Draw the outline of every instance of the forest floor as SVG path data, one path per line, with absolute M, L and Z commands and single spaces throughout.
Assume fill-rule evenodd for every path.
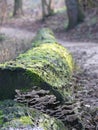
M 57 38 L 59 43 L 61 43 L 64 47 L 68 48 L 73 55 L 75 61 L 77 65 L 78 70 L 78 74 L 74 75 L 76 80 L 75 85 L 78 86 L 77 91 L 73 94 L 77 101 L 78 100 L 83 102 L 83 104 L 81 112 L 83 115 L 83 120 L 85 127 L 88 130 L 98 130 L 98 10 L 96 9 L 85 19 L 84 23 L 80 24 L 75 28 L 67 32 L 65 32 L 64 27 L 65 25 L 63 24 L 66 18 L 64 15 L 64 13 L 60 13 L 53 16 L 49 17 L 43 23 L 41 20 L 35 21 L 31 19 L 12 19 L 0 29 L 0 32 L 5 35 L 6 35 L 6 39 L 5 40 L 0 42 L 0 62 L 4 62 L 6 60 L 14 59 L 18 54 L 23 52 L 30 48 L 31 47 L 31 43 L 38 29 L 39 29 L 43 27 L 48 27 L 52 28 Z

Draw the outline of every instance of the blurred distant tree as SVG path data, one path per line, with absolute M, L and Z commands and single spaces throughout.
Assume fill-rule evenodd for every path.
M 23 15 L 23 11 L 22 7 L 23 5 L 22 0 L 14 0 L 14 9 L 13 16 L 19 16 Z
M 79 2 L 81 5 L 84 11 L 85 11 L 90 8 L 98 7 L 98 0 L 79 0 Z
M 67 7 L 68 21 L 69 19 L 68 25 L 68 29 L 74 28 L 78 23 L 83 21 L 84 19 L 84 14 L 79 3 L 79 0 L 65 0 L 65 3 Z
M 1 0 L 0 3 L 0 23 L 1 25 L 7 21 L 7 0 Z
M 88 0 L 79 0 L 79 2 L 83 10 L 86 11 L 88 4 Z
M 42 6 L 42 11 L 43 19 L 48 16 L 52 15 L 54 11 L 54 8 L 55 0 L 41 0 Z

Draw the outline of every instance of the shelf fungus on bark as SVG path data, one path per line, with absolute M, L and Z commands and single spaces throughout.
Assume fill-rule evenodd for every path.
M 27 92 L 21 92 L 20 90 L 16 90 L 17 96 L 16 94 L 15 100 L 20 103 L 27 105 L 29 108 L 33 108 L 42 112 L 43 113 L 44 113 L 50 116 L 51 117 L 53 117 L 60 120 L 61 121 L 62 121 L 67 128 L 71 128 L 71 127 L 73 128 L 80 129 L 82 130 L 83 126 L 82 128 L 82 123 L 80 121 L 78 114 L 79 114 L 77 110 L 77 112 L 74 110 L 76 109 L 78 110 L 77 105 L 74 103 L 70 102 L 66 102 L 63 104 L 62 104 L 58 101 L 57 100 L 55 96 L 50 94 L 49 91 L 41 90 L 34 90 Z

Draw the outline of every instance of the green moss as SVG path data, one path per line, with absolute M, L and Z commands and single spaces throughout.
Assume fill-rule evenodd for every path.
M 59 120 L 54 119 L 56 118 L 51 118 L 51 119 L 50 121 L 49 116 L 45 115 L 44 114 L 44 118 L 43 122 L 41 121 L 40 120 L 40 125 L 43 129 L 44 127 L 44 130 L 50 130 L 48 129 L 54 130 L 58 130 L 63 129 L 61 130 L 66 130 L 64 124 Z
M 73 69 L 73 65 L 72 56 L 68 53 L 66 49 L 61 46 L 57 44 L 52 44 L 50 45 L 44 44 L 42 45 L 41 46 L 30 50 L 26 53 L 21 55 L 17 58 L 17 63 L 22 64 L 26 67 L 26 69 L 37 74 L 42 77 L 43 77 L 44 80 L 53 86 L 58 86 L 56 85 L 60 86 L 62 84 L 63 86 L 63 82 L 62 82 L 64 79 L 66 83 L 66 81 L 64 76 L 68 76 L 69 79 L 70 74 Z M 60 75 L 62 79 L 61 83 L 60 81 Z
M 65 130 L 65 128 L 64 124 L 60 121 L 51 117 L 50 117 L 47 115 L 43 114 L 38 111 L 34 109 L 29 109 L 29 108 L 22 105 L 18 104 L 11 100 L 6 101 L 2 102 L 2 108 L 0 105 L 0 112 L 2 116 L 2 114 L 4 115 L 3 118 L 5 121 L 2 122 L 2 124 L 0 124 L 0 130 L 6 130 L 10 128 L 18 128 L 16 129 L 23 128 L 29 128 L 27 127 L 34 129 L 32 128 L 36 125 L 37 121 L 38 123 L 39 121 L 38 126 L 41 128 L 45 130 L 50 130 L 48 129 L 54 130 L 61 130 L 59 129 Z M 8 117 L 10 118 L 7 118 Z M 53 129 L 52 128 L 53 126 Z
M 66 87 L 64 91 L 62 88 L 62 87 L 70 82 L 70 77 L 74 67 L 72 57 L 70 53 L 64 48 L 61 46 L 57 44 L 51 44 L 51 45 L 44 44 L 39 47 L 37 47 L 28 51 L 27 53 L 20 55 L 17 59 L 18 63 L 22 63 L 26 66 L 27 70 L 27 72 L 26 74 L 30 77 L 32 77 L 32 79 L 35 83 L 36 79 L 39 86 L 40 82 L 40 77 L 46 82 L 55 88 L 59 89 L 59 92 L 64 95 L 65 93 L 62 92 L 66 91 Z M 38 78 L 36 76 L 34 79 L 33 73 L 37 74 Z M 48 45 L 48 50 L 47 48 Z
M 4 111 L 0 110 L 0 125 L 2 125 L 3 121 L 3 116 L 4 118 L 3 112 Z
M 47 29 L 42 29 L 37 35 L 38 38 L 36 38 L 35 43 L 40 41 L 42 43 L 39 43 L 37 47 L 33 48 L 32 48 L 25 53 L 24 54 L 20 54 L 14 61 L 6 62 L 5 64 L 1 64 L 0 67 L 0 81 L 2 82 L 0 86 L 0 96 L 4 98 L 3 96 L 3 94 L 6 98 L 9 94 L 11 98 L 11 93 L 14 97 L 15 92 L 13 91 L 16 89 L 21 89 L 24 91 L 34 86 L 38 86 L 38 87 L 43 89 L 50 90 L 51 93 L 55 94 L 58 98 L 59 100 L 66 99 L 67 96 L 70 95 L 70 88 L 66 88 L 66 85 L 70 82 L 72 73 L 74 68 L 74 64 L 73 62 L 72 55 L 62 46 L 56 43 L 53 34 L 54 33 Z M 42 39 L 41 41 L 41 37 L 45 37 Z M 51 41 L 48 40 L 50 39 Z M 7 91 L 4 90 L 6 89 Z
M 32 45 L 34 47 L 36 47 L 40 45 L 45 43 L 46 44 L 52 44 L 57 42 L 57 41 L 54 36 L 54 33 L 48 28 L 44 28 L 40 29 L 37 33 L 37 34 L 34 39 Z
M 3 71 L 5 71 L 6 75 L 4 75 L 4 79 L 6 76 L 6 80 L 11 83 L 10 84 L 9 88 L 12 86 L 11 89 L 15 90 L 16 87 L 21 88 L 24 90 L 29 88 L 33 86 L 38 86 L 44 89 L 46 89 L 51 90 L 55 92 L 58 91 L 62 96 L 66 98 L 67 95 L 65 95 L 66 87 L 64 87 L 65 85 L 69 83 L 71 78 L 71 74 L 73 70 L 73 62 L 71 54 L 63 47 L 58 44 L 54 43 L 56 44 L 42 44 L 41 46 L 34 48 L 33 48 L 25 53 L 20 55 L 16 59 L 15 61 L 8 62 L 0 66 L 1 70 L 2 70 L 1 77 L 2 79 L 3 75 Z M 52 88 L 48 86 L 52 86 L 54 88 Z M 44 85 L 47 83 L 49 85 Z M 12 91 L 9 89 L 10 91 L 9 93 Z M 11 76 L 12 74 L 13 76 L 13 77 Z M 22 86 L 22 87 L 20 86 L 21 84 Z M 11 85 L 13 84 L 13 86 Z
M 32 121 L 30 117 L 28 116 L 23 116 L 19 119 L 20 121 L 20 122 L 26 125 L 30 125 L 31 124 L 32 126 Z

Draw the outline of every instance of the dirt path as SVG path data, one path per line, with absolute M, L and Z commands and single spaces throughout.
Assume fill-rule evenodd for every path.
M 89 107 L 94 107 L 94 106 L 98 108 L 98 44 L 94 43 L 79 43 L 78 41 L 78 43 L 58 41 L 65 47 L 68 48 L 73 55 L 74 58 L 76 62 L 80 67 L 81 68 L 80 71 L 82 71 L 82 76 L 81 74 L 80 83 L 82 80 L 83 88 L 83 89 L 79 94 L 81 93 L 82 100 L 84 98 L 85 102 L 86 100 L 86 105 L 89 105 Z
M 65 47 L 69 49 L 73 55 L 79 65 L 82 66 L 83 69 L 85 69 L 85 71 L 91 69 L 90 72 L 91 73 L 96 73 L 97 75 L 98 71 L 98 44 L 96 43 L 90 43 L 76 42 L 67 42 L 59 40 L 58 39 L 59 43 L 60 43 Z
M 80 113 L 82 113 L 81 119 L 84 125 L 84 128 L 88 130 L 98 130 L 98 44 L 94 43 L 82 43 L 66 42 L 59 40 L 59 44 L 60 43 L 65 47 L 69 49 L 71 53 L 72 53 L 77 65 L 77 69 L 79 65 L 80 66 L 79 73 L 75 75 L 76 81 L 75 80 L 76 84 L 75 83 L 74 88 L 76 87 L 76 91 L 74 92 L 74 96 L 76 100 L 83 103 L 80 109 Z
M 79 75 L 78 81 L 77 81 L 80 88 L 79 87 L 78 93 L 75 94 L 75 97 L 78 99 L 83 101 L 85 105 L 85 108 L 95 109 L 98 108 L 98 44 L 96 43 L 92 43 L 70 42 L 63 41 L 59 39 L 58 38 L 58 42 L 62 44 L 64 47 L 68 48 L 73 55 L 74 58 L 76 62 L 80 67 L 78 77 Z M 16 57 L 19 53 L 21 53 L 25 50 L 26 50 L 31 47 L 31 42 L 35 34 L 34 32 L 30 32 L 25 30 L 21 30 L 14 28 L 6 28 L 4 26 L 1 30 L 1 32 L 12 39 L 15 38 L 14 43 L 11 43 L 11 47 L 8 48 L 10 54 L 11 48 L 13 49 L 14 47 L 14 50 L 11 55 L 9 54 L 10 55 L 8 59 L 12 59 Z M 18 50 L 18 54 L 16 56 L 16 54 Z M 2 48 L 1 44 L 0 47 Z M 0 55 L 2 55 L 1 53 Z M 93 129 L 95 130 L 95 128 Z M 91 130 L 93 130 L 92 128 Z M 97 126 L 96 127 L 97 129 Z

